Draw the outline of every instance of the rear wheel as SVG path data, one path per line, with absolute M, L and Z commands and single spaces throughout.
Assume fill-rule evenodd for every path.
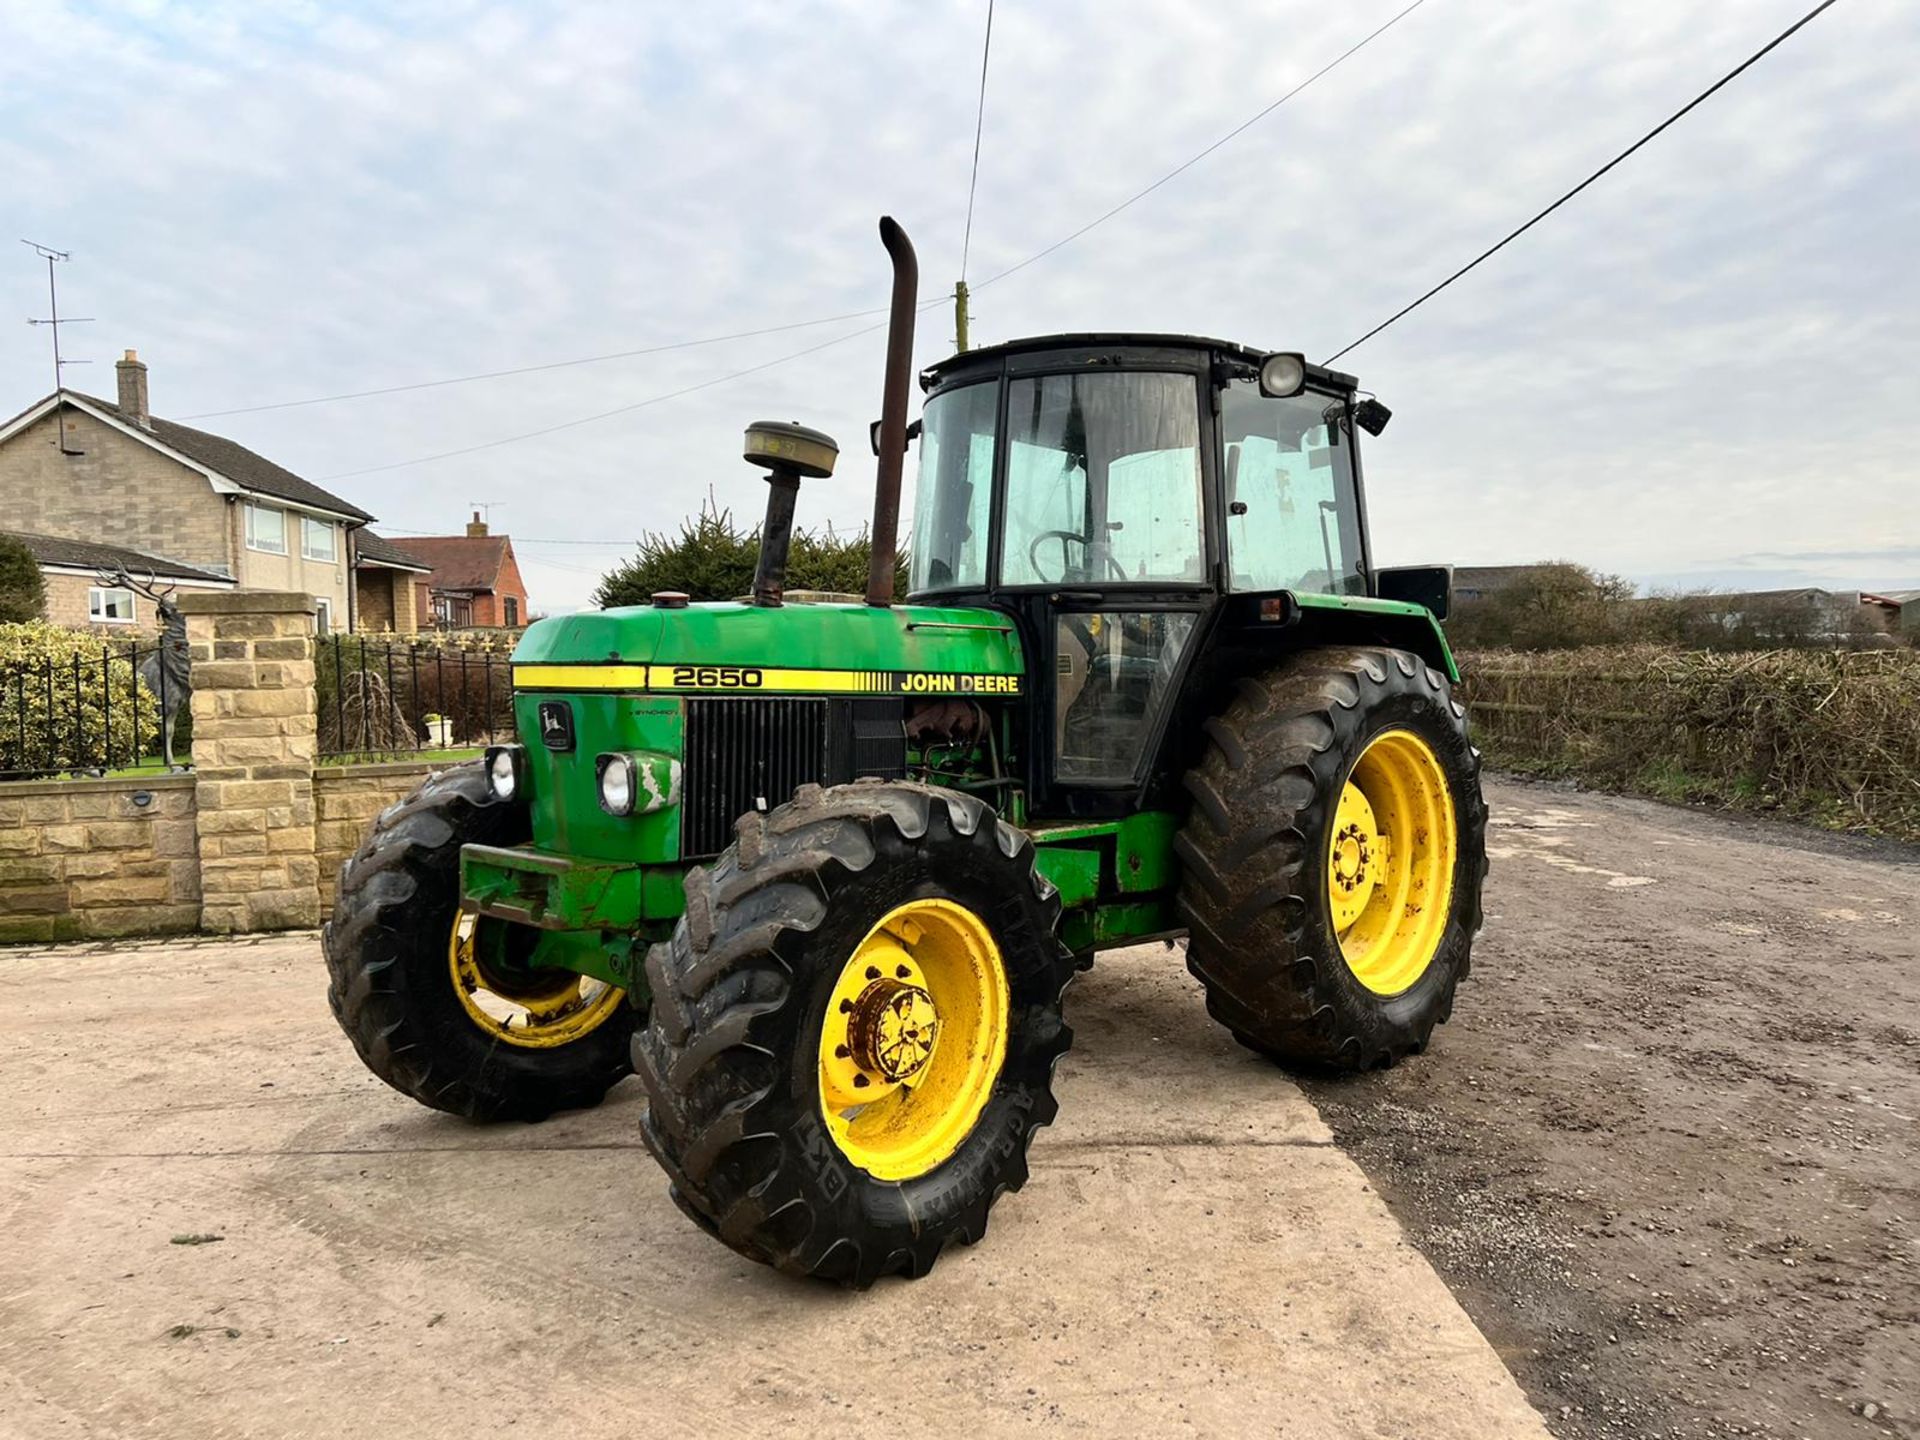
M 529 839 L 525 809 L 493 802 L 479 766 L 462 766 L 433 775 L 406 800 L 379 817 L 368 840 L 343 868 L 334 916 L 323 933 L 333 1012 L 368 1068 L 394 1088 L 426 1105 L 477 1120 L 538 1120 L 557 1110 L 595 1105 L 629 1069 L 628 1043 L 637 1019 L 623 991 L 575 973 L 526 964 L 534 930 L 460 912 L 459 852 L 463 843 L 514 845 Z
M 1055 936 L 1060 902 L 1034 867 L 1031 841 L 971 796 L 915 784 L 861 783 L 825 789 L 805 785 L 789 803 L 739 821 L 736 841 L 712 867 L 688 874 L 686 914 L 669 941 L 648 953 L 651 1021 L 634 1042 L 634 1065 L 650 1096 L 642 1136 L 670 1176 L 672 1196 L 701 1226 L 741 1253 L 785 1271 L 863 1288 L 884 1274 L 924 1275 L 948 1243 L 978 1241 L 997 1196 L 1024 1184 L 1031 1136 L 1055 1115 L 1051 1070 L 1070 1042 L 1060 998 L 1074 967 Z
M 1309 651 L 1243 686 L 1241 697 L 1207 725 L 1209 749 L 1185 782 L 1194 804 L 1176 845 L 1182 862 L 1181 904 L 1189 927 L 1188 966 L 1206 987 L 1209 1010 L 1245 1044 L 1282 1061 L 1349 1070 L 1385 1065 L 1424 1047 L 1434 1027 L 1448 1017 L 1481 920 L 1486 811 L 1479 780 L 1479 759 L 1445 678 L 1408 652 L 1379 649 Z

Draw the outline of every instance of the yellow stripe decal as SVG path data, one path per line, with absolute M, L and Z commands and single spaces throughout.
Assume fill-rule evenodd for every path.
M 815 669 L 718 665 L 523 664 L 513 666 L 513 686 L 523 690 L 636 691 L 748 694 L 756 692 L 796 694 L 1021 695 L 1021 677 L 1016 674 L 990 674 Z

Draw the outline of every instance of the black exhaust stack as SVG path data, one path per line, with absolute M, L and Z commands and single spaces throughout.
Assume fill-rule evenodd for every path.
M 880 431 L 875 501 L 871 530 L 871 555 L 866 604 L 889 607 L 893 602 L 902 470 L 907 444 L 906 436 L 918 278 L 917 257 L 904 229 L 890 217 L 882 217 L 879 226 L 881 238 L 893 262 L 893 285 Z
M 753 582 L 752 604 L 764 607 L 781 607 L 797 494 L 802 477 L 821 479 L 831 475 L 838 452 L 836 443 L 826 434 L 794 422 L 762 421 L 747 427 L 743 458 L 768 470 L 769 498 L 760 538 L 760 549 Z

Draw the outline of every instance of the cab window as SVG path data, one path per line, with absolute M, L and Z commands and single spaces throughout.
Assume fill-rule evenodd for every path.
M 953 389 L 932 397 L 924 407 L 919 470 L 911 527 L 909 593 L 984 588 L 986 581 L 997 384 L 988 382 Z
M 1148 583 L 1195 584 L 1204 582 L 1197 380 L 1191 375 L 1108 371 L 1018 379 L 1009 384 L 1006 495 L 1001 581 L 1005 585 Z
M 1284 399 L 1264 398 L 1254 381 L 1234 381 L 1223 391 L 1220 421 L 1224 458 L 1227 539 L 1232 589 L 1242 591 L 1292 590 L 1336 594 L 1364 594 L 1358 499 L 1352 469 L 1353 448 L 1345 398 L 1310 392 Z

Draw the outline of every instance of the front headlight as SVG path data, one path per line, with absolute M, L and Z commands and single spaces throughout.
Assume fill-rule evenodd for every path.
M 630 757 L 620 754 L 605 754 L 598 757 L 598 783 L 600 802 L 603 809 L 614 816 L 625 816 L 633 813 L 636 789 L 635 765 Z
M 502 803 L 513 801 L 519 793 L 523 760 L 522 747 L 515 745 L 488 747 L 484 761 L 488 787 L 494 798 Z
M 625 753 L 603 753 L 596 758 L 596 782 L 601 808 L 616 816 L 646 816 L 679 804 L 682 779 L 681 761 L 673 755 L 644 750 Z

